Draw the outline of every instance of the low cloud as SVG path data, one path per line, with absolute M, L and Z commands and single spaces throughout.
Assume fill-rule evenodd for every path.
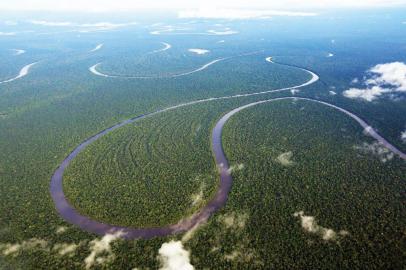
M 173 241 L 172 241 L 165 243 L 164 242 L 158 252 L 159 253 L 158 258 L 161 264 L 161 270 L 194 270 L 194 266 L 190 262 L 190 252 L 184 249 L 184 247 L 181 241 Z
M 218 221 L 224 224 L 225 228 L 229 229 L 233 229 L 234 231 L 240 229 L 244 229 L 249 218 L 248 214 L 244 213 L 237 213 L 233 212 L 231 213 L 230 213 L 219 216 Z
M 73 26 L 73 23 L 69 22 L 53 22 L 41 20 L 31 20 L 30 23 L 35 25 L 50 26 Z
M 153 25 L 150 27 L 154 27 L 158 26 L 158 29 L 150 32 L 150 34 L 154 35 L 158 35 L 164 33 L 170 33 L 176 31 L 186 31 L 191 29 L 183 27 L 182 27 L 170 25 Z
M 0 32 L 0 36 L 13 36 L 17 34 L 14 32 Z
M 244 164 L 236 164 L 238 165 L 234 165 L 230 166 L 228 170 L 227 171 L 228 174 L 230 174 L 234 172 L 235 171 L 239 171 L 244 169 Z
M 138 24 L 134 22 L 122 23 L 101 22 L 93 23 L 86 23 L 82 24 L 64 21 L 62 22 L 49 21 L 41 20 L 31 20 L 30 23 L 36 25 L 46 26 L 57 27 L 77 27 L 81 29 L 80 32 L 96 31 L 105 30 L 110 30 L 117 29 L 117 28 L 129 26 Z
M 57 234 L 61 234 L 67 231 L 67 227 L 63 226 L 59 226 L 58 228 L 57 226 L 56 232 Z
M 69 255 L 73 255 L 79 245 L 74 243 L 59 243 L 54 245 L 53 250 L 57 252 L 61 256 Z
M 309 233 L 315 234 L 320 236 L 323 240 L 328 241 L 335 241 L 340 237 L 341 237 L 345 236 L 349 234 L 348 232 L 344 230 L 340 230 L 338 233 L 332 229 L 330 228 L 326 228 L 319 225 L 313 216 L 308 216 L 304 214 L 304 211 L 298 211 L 293 214 L 294 217 L 296 217 L 300 218 L 301 225 L 304 230 Z
M 338 94 L 334 91 L 330 90 L 329 93 L 329 94 L 334 96 L 334 95 Z
M 355 84 L 359 83 L 359 79 L 358 78 L 354 78 L 351 82 L 351 84 Z
M 95 239 L 90 242 L 89 245 L 91 253 L 86 257 L 84 261 L 85 263 L 86 269 L 90 269 L 94 265 L 101 265 L 110 262 L 114 260 L 115 256 L 111 249 L 111 243 L 117 240 L 124 235 L 120 231 L 113 234 L 107 234 L 100 239 Z
M 230 261 L 239 261 L 243 263 L 252 263 L 256 265 L 262 265 L 255 260 L 257 256 L 257 254 L 253 251 L 252 251 L 243 245 L 234 250 L 230 253 L 224 255 L 225 260 Z
M 402 62 L 391 62 L 393 63 L 380 64 L 373 67 L 368 71 L 368 77 L 370 78 L 365 78 L 363 83 L 365 86 L 365 88 L 351 88 L 343 92 L 344 96 L 349 98 L 362 99 L 370 102 L 376 99 L 385 94 L 391 93 L 392 94 L 402 92 L 406 92 L 406 64 Z M 354 79 L 351 83 L 359 83 L 358 79 Z
M 31 238 L 31 239 L 23 241 L 19 243 L 0 243 L 0 250 L 4 256 L 15 255 L 16 255 L 21 251 L 25 251 L 35 249 L 47 249 L 49 243 L 45 240 L 36 238 Z
M 401 133 L 401 139 L 403 143 L 406 143 L 406 130 L 402 132 Z
M 165 25 L 159 25 L 157 29 L 150 31 L 150 34 L 155 35 L 165 34 L 172 35 L 219 35 L 217 36 L 230 35 L 236 34 L 239 32 L 233 30 L 229 28 L 219 29 L 210 29 L 206 31 L 202 32 L 194 32 L 194 30 L 190 28 L 186 28 L 181 26 Z
M 31 239 L 16 243 L 0 243 L 0 251 L 2 255 L 7 256 L 15 256 L 19 255 L 23 251 L 29 252 L 33 250 L 40 250 L 48 252 L 54 252 L 61 256 L 73 256 L 76 250 L 84 242 L 79 242 L 78 244 L 74 243 L 55 243 L 53 246 L 46 240 L 38 238 L 31 238 Z
M 290 166 L 294 164 L 294 162 L 290 159 L 294 156 L 293 155 L 292 151 L 288 151 L 290 152 L 286 152 L 279 155 L 276 159 L 277 162 L 284 166 Z
M 196 193 L 191 195 L 192 202 L 192 206 L 194 206 L 198 205 L 202 203 L 204 194 L 205 186 L 204 182 L 200 185 L 199 192 Z
M 395 62 L 391 63 L 385 64 L 380 64 L 373 67 L 370 71 L 377 75 L 367 80 L 367 84 L 379 85 L 380 84 L 387 84 L 395 86 L 400 91 L 406 91 L 406 64 L 402 62 Z
M 229 30 L 225 30 L 221 31 L 215 30 L 208 30 L 207 33 L 215 35 L 231 35 L 239 33 L 237 32 L 239 31 Z
M 310 16 L 316 16 L 318 13 L 308 12 L 285 11 L 271 10 L 260 10 L 238 9 L 195 9 L 193 10 L 189 10 L 181 11 L 177 14 L 179 18 L 194 18 L 217 19 L 267 19 L 276 16 L 297 16 L 301 17 Z
M 225 262 L 231 262 L 245 265 L 249 265 L 253 268 L 258 269 L 262 269 L 265 267 L 258 252 L 253 247 L 251 238 L 249 234 L 249 229 L 247 229 L 249 218 L 250 217 L 249 212 L 243 211 L 233 211 L 218 216 L 215 221 L 222 229 L 210 242 L 211 246 L 210 253 L 216 253 L 216 257 L 222 257 Z
M 199 223 L 194 226 L 183 235 L 181 241 L 183 243 L 185 243 L 192 239 L 197 231 L 198 231 L 200 227 L 201 228 L 202 224 L 203 226 L 204 224 L 200 222 L 201 223 Z
M 8 26 L 15 26 L 19 24 L 15 21 L 6 20 L 8 21 L 4 21 L 4 24 Z
M 96 28 L 100 30 L 108 30 L 113 29 L 130 26 L 138 24 L 136 22 L 120 23 L 103 22 L 99 22 L 97 23 L 93 23 L 81 24 L 77 25 L 80 27 L 87 28 Z
M 290 91 L 292 95 L 296 95 L 295 94 L 300 92 L 300 90 L 298 89 L 291 89 Z
M 188 51 L 199 55 L 203 55 L 208 53 L 211 51 L 204 49 L 188 49 Z
M 382 94 L 391 92 L 391 90 L 383 88 L 379 86 L 375 86 L 367 89 L 351 88 L 343 92 L 343 95 L 348 98 L 357 99 L 363 99 L 370 102 L 381 96 Z
M 393 159 L 394 157 L 394 153 L 387 148 L 385 146 L 378 142 L 374 142 L 370 144 L 365 142 L 362 145 L 354 146 L 354 148 L 360 151 L 365 154 L 369 154 L 373 155 L 377 157 L 384 163 Z M 368 133 L 368 129 L 364 132 Z

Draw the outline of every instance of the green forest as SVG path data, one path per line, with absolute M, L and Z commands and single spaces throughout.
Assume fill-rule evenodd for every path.
M 393 23 L 395 15 L 380 25 L 365 13 L 360 21 L 358 16 L 351 17 L 353 24 L 333 22 L 325 17 L 242 21 L 199 21 L 185 25 L 186 21 L 170 18 L 166 24 L 189 28 L 200 33 L 212 29 L 234 28 L 239 34 L 225 36 L 205 35 L 151 35 L 155 19 L 115 31 L 95 32 L 61 31 L 59 27 L 35 26 L 25 20 L 15 26 L 0 25 L 0 31 L 16 31 L 16 36 L 0 36 L 0 82 L 15 77 L 24 65 L 39 61 L 26 76 L 0 86 L 0 269 L 158 269 L 163 267 L 162 246 L 173 241 L 182 244 L 191 265 L 197 269 L 403 269 L 406 261 L 405 162 L 384 149 L 365 133 L 359 125 L 345 114 L 322 105 L 300 100 L 276 101 L 255 106 L 237 113 L 225 125 L 222 138 L 224 151 L 232 169 L 233 184 L 226 205 L 198 227 L 189 232 L 154 238 L 129 240 L 89 233 L 61 218 L 55 208 L 49 190 L 51 176 L 61 163 L 81 142 L 103 130 L 125 120 L 182 103 L 202 99 L 267 91 L 298 85 L 310 79 L 310 75 L 294 66 L 310 69 L 320 76 L 319 81 L 298 91 L 287 91 L 208 101 L 152 115 L 108 133 L 90 145 L 73 160 L 65 173 L 63 185 L 68 201 L 82 214 L 104 223 L 141 228 L 156 227 L 175 223 L 196 213 L 212 199 L 218 189 L 219 176 L 211 148 L 212 129 L 220 118 L 233 109 L 252 102 L 279 97 L 307 97 L 328 102 L 344 108 L 361 117 L 397 148 L 406 152 L 406 145 L 399 136 L 405 129 L 406 117 L 405 94 L 385 96 L 373 102 L 346 98 L 341 92 L 351 87 L 362 87 L 351 83 L 354 78 L 362 79 L 371 67 L 379 63 L 405 61 L 406 31 Z M 100 62 L 100 70 L 112 75 L 137 76 L 169 75 L 192 70 L 221 57 L 231 57 L 204 70 L 184 77 L 147 80 L 99 77 L 91 73 L 88 68 Z M 188 54 L 189 48 L 203 48 L 211 51 L 205 55 Z M 168 51 L 150 53 L 163 47 L 161 41 L 173 45 Z M 11 50 L 17 48 L 27 51 L 17 57 Z M 98 52 L 89 52 L 101 42 L 103 46 Z M 270 55 L 275 64 L 264 61 Z M 327 58 L 327 52 L 334 52 L 335 57 Z M 256 54 L 237 57 L 250 51 Z

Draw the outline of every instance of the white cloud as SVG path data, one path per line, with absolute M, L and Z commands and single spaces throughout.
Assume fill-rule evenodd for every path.
M 210 50 L 203 49 L 199 49 L 195 48 L 197 49 L 188 49 L 188 51 L 199 55 L 203 55 L 210 52 Z
M 401 133 L 401 140 L 404 142 L 402 143 L 406 143 L 406 130 L 402 132 Z
M 243 246 L 239 246 L 234 250 L 230 253 L 224 255 L 225 260 L 230 261 L 238 261 L 246 264 L 249 262 L 250 264 L 254 264 L 256 266 L 262 266 L 259 268 L 263 269 L 264 268 L 262 262 L 260 262 L 256 260 L 254 260 L 257 255 L 254 250 L 248 249 L 247 247 Z
M 379 64 L 370 69 L 369 72 L 370 78 L 364 81 L 366 88 L 362 89 L 358 88 L 351 88 L 343 92 L 344 97 L 352 98 L 363 99 L 370 102 L 376 99 L 384 94 L 389 93 L 406 92 L 406 64 L 402 62 L 391 62 L 393 63 Z M 358 83 L 358 79 L 354 79 L 351 83 Z
M 109 262 L 113 260 L 115 256 L 112 252 L 111 247 L 111 243 L 116 240 L 123 236 L 123 232 L 119 232 L 112 234 L 107 234 L 100 239 L 95 239 L 90 242 L 90 249 L 91 253 L 84 259 L 85 265 L 87 270 L 94 265 L 101 265 Z
M 379 158 L 384 163 L 393 159 L 394 157 L 394 153 L 387 148 L 385 146 L 378 142 L 374 142 L 370 144 L 365 142 L 360 146 L 354 146 L 354 148 L 362 152 L 367 154 L 371 154 Z M 369 129 L 365 129 L 365 133 L 369 133 Z
M 66 232 L 67 228 L 68 227 L 63 226 L 59 226 L 58 228 L 57 226 L 56 233 L 58 234 L 62 234 L 62 233 Z
M 14 32 L 0 32 L 0 36 L 13 36 L 17 34 Z
M 294 164 L 294 162 L 290 159 L 294 156 L 293 155 L 292 151 L 288 151 L 288 152 L 283 153 L 279 155 L 276 159 L 277 162 L 284 166 L 290 166 Z
M 31 20 L 30 23 L 35 25 L 50 26 L 72 26 L 73 24 L 74 23 L 68 22 L 53 22 L 41 20 Z
M 57 252 L 61 256 L 69 255 L 73 255 L 79 245 L 74 243 L 58 243 L 54 245 L 53 250 Z
M 207 32 L 214 35 L 231 35 L 239 33 L 237 32 L 239 31 L 230 30 L 220 31 L 212 30 L 208 30 Z
M 150 32 L 150 34 L 155 35 L 163 34 L 182 35 L 231 35 L 236 34 L 239 32 L 237 31 L 232 30 L 229 28 L 219 29 L 215 30 L 211 29 L 206 31 L 207 32 L 194 32 L 193 29 L 183 27 L 168 25 L 158 25 L 158 29 L 156 29 Z
M 332 229 L 330 228 L 326 228 L 319 225 L 313 216 L 306 216 L 303 211 L 299 211 L 294 213 L 294 217 L 299 217 L 301 222 L 302 227 L 306 232 L 319 235 L 323 240 L 328 241 L 335 241 L 340 236 L 345 236 L 349 234 L 347 231 L 343 230 L 339 231 L 338 233 Z
M 396 91 L 406 91 L 406 64 L 402 62 L 391 62 L 393 63 L 381 64 L 377 65 L 370 70 L 371 74 L 372 73 L 377 75 L 365 82 L 369 85 L 383 85 L 387 84 L 396 87 Z
M 233 231 L 237 231 L 236 230 L 245 228 L 247 222 L 249 218 L 248 214 L 246 213 L 240 213 L 232 212 L 219 216 L 218 218 L 219 222 L 223 223 L 227 229 L 233 229 Z
M 334 56 L 334 54 L 332 53 L 328 53 L 326 57 L 328 57 L 329 58 Z
M 148 9 L 170 9 L 174 10 L 185 9 L 197 9 L 209 7 L 213 9 L 257 9 L 261 10 L 272 9 L 285 9 L 289 7 L 293 9 L 326 8 L 330 9 L 334 8 L 353 7 L 374 7 L 397 6 L 405 6 L 405 0 L 360 0 L 356 1 L 350 0 L 327 0 L 323 1 L 317 0 L 288 0 L 280 1 L 258 0 L 244 1 L 246 0 L 224 0 L 220 1 L 208 0 L 170 0 L 172 1 L 158 0 L 153 1 L 141 0 L 136 1 L 128 0 L 89 0 L 85 1 L 81 0 L 38 0 L 34 1 L 30 0 L 20 0 L 16 1 L 0 1 L 0 11 L 15 10 L 47 10 L 70 11 L 106 12 L 117 11 L 136 11 Z
M 300 90 L 298 89 L 291 89 L 290 91 L 292 95 L 296 95 L 295 94 L 300 92 Z
M 190 30 L 190 29 L 183 27 L 176 26 L 170 25 L 163 25 L 157 24 L 159 25 L 153 25 L 150 27 L 157 27 L 160 29 L 152 31 L 151 30 L 150 34 L 157 35 L 163 33 L 178 31 L 181 31 Z
M 334 91 L 330 90 L 329 93 L 329 94 L 334 96 L 334 95 L 338 94 Z
M 351 84 L 355 84 L 359 83 L 359 79 L 358 78 L 354 78 L 351 82 Z
M 17 243 L 0 243 L 0 249 L 1 253 L 5 256 L 17 256 L 20 252 L 24 251 L 29 252 L 33 250 L 40 250 L 48 252 L 54 251 L 60 256 L 72 256 L 76 250 L 83 242 L 79 242 L 78 244 L 72 243 L 55 243 L 52 247 L 47 240 L 37 238 L 33 238 Z
M 240 252 L 235 250 L 230 254 L 225 254 L 225 256 L 224 256 L 226 260 L 233 261 L 237 258 L 242 256 L 243 254 Z
M 201 223 L 198 223 L 189 230 L 184 234 L 181 240 L 183 244 L 184 243 L 187 242 L 194 237 L 195 234 L 200 227 L 200 226 L 204 224 Z
M 58 22 L 54 21 L 36 20 L 30 20 L 29 22 L 32 24 L 37 25 L 55 27 L 72 27 L 81 28 L 81 32 L 95 31 L 106 30 L 110 30 L 128 26 L 136 25 L 137 23 L 136 22 L 118 23 L 105 22 L 89 23 L 81 23 L 83 24 L 64 21 Z
M 14 255 L 18 254 L 19 251 L 27 250 L 31 250 L 36 248 L 43 249 L 47 249 L 48 243 L 46 240 L 42 239 L 34 238 L 30 238 L 32 239 L 22 241 L 21 243 L 12 243 L 14 244 L 8 243 L 0 243 L 0 251 L 2 251 L 2 254 L 6 256 L 10 255 Z
M 199 205 L 203 200 L 204 193 L 205 187 L 205 183 L 203 182 L 200 187 L 199 190 L 199 192 L 191 195 L 192 202 L 192 206 Z
M 370 102 L 374 100 L 383 94 L 386 93 L 390 92 L 390 90 L 382 88 L 383 87 L 378 86 L 374 86 L 374 87 L 366 89 L 351 88 L 343 92 L 343 95 L 348 98 L 359 99 L 363 99 Z
M 249 19 L 260 18 L 264 19 L 269 18 L 273 16 L 316 16 L 316 13 L 305 12 L 289 11 L 267 10 L 260 10 L 238 9 L 221 9 L 205 8 L 203 9 L 185 10 L 178 13 L 178 18 L 195 18 L 218 19 Z
M 194 270 L 193 266 L 190 262 L 190 252 L 184 249 L 183 245 L 181 241 L 171 241 L 167 243 L 163 243 L 161 247 L 158 252 L 159 254 L 158 258 L 161 263 L 161 270 Z
M 6 20 L 8 21 L 4 21 L 4 24 L 8 26 L 13 26 L 18 25 L 18 23 L 14 21 Z
M 138 24 L 136 22 L 120 23 L 103 22 L 99 22 L 97 23 L 93 23 L 79 24 L 77 25 L 81 27 L 90 28 L 94 27 L 96 28 L 111 29 L 129 26 Z
M 228 170 L 227 171 L 228 174 L 230 174 L 235 171 L 239 171 L 244 169 L 244 164 L 237 164 L 239 165 L 234 165 L 230 166 Z

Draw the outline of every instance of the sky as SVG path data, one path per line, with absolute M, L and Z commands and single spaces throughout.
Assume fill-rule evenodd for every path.
M 96 12 L 119 11 L 136 11 L 148 9 L 165 9 L 178 10 L 193 9 L 214 10 L 219 8 L 226 9 L 259 9 L 294 10 L 303 10 L 310 11 L 314 9 L 354 8 L 366 8 L 406 6 L 406 0 L 279 0 L 281 1 L 273 0 L 211 0 L 15 0 L 11 1 L 7 0 L 2 0 L 0 3 L 0 11 L 19 10 L 33 10 L 38 11 L 42 10 L 65 11 L 83 11 Z

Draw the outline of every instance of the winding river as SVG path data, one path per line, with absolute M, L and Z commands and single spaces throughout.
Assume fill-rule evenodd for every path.
M 51 179 L 50 188 L 51 195 L 58 213 L 68 222 L 77 226 L 86 231 L 100 235 L 111 233 L 121 232 L 124 238 L 130 239 L 143 238 L 145 239 L 188 231 L 194 227 L 206 221 L 212 214 L 225 205 L 230 190 L 232 185 L 232 178 L 229 172 L 229 165 L 225 154 L 223 150 L 221 137 L 223 128 L 226 122 L 235 114 L 244 109 L 260 104 L 275 101 L 293 99 L 303 100 L 311 102 L 315 102 L 335 109 L 353 118 L 367 133 L 400 157 L 406 160 L 406 155 L 379 135 L 376 131 L 360 118 L 352 113 L 338 106 L 325 102 L 309 98 L 289 97 L 274 98 L 255 102 L 236 108 L 224 115 L 216 124 L 212 132 L 212 149 L 219 172 L 220 176 L 220 183 L 216 195 L 206 206 L 196 213 L 189 217 L 181 220 L 175 224 L 161 227 L 141 228 L 137 228 L 118 226 L 103 223 L 82 215 L 74 208 L 70 205 L 65 196 L 63 190 L 63 173 L 73 159 L 83 150 L 89 145 L 101 137 L 110 132 L 123 126 L 153 115 L 182 107 L 210 101 L 251 96 L 275 92 L 286 91 L 310 85 L 319 80 L 319 77 L 313 72 L 303 68 L 296 67 L 310 74 L 311 78 L 305 83 L 295 86 L 273 90 L 253 93 L 203 99 L 180 104 L 135 117 L 124 121 L 104 130 L 93 136 L 87 139 L 74 149 L 62 162 L 54 173 Z M 267 61 L 274 64 L 285 65 L 279 63 L 268 61 L 272 59 L 267 57 Z
M 18 79 L 23 77 L 27 75 L 29 72 L 32 66 L 33 66 L 39 62 L 35 62 L 30 64 L 29 64 L 25 66 L 20 70 L 19 74 L 15 77 L 7 80 L 1 81 L 0 80 L 0 84 L 11 82 Z
M 247 56 L 259 53 L 258 51 L 255 51 L 234 56 L 219 58 L 211 61 L 197 68 L 190 71 L 169 75 L 159 76 L 139 76 L 117 75 L 113 75 L 107 74 L 102 72 L 97 69 L 101 64 L 101 62 L 98 63 L 94 65 L 89 68 L 89 71 L 95 75 L 103 77 L 111 78 L 134 79 L 158 79 L 173 78 L 185 76 L 190 75 L 194 73 L 202 71 L 206 69 L 212 65 L 225 60 L 234 59 L 232 58 Z M 161 52 L 166 50 L 170 48 L 170 45 L 164 42 L 165 48 L 158 50 L 150 52 L 151 53 Z
M 102 44 L 98 44 L 96 47 L 89 51 L 90 52 L 94 52 L 99 50 L 105 45 L 101 43 Z
M 161 42 L 161 44 L 165 45 L 164 46 L 163 48 L 152 51 L 146 54 L 152 54 L 162 52 L 170 49 L 173 46 L 170 44 L 165 42 Z

